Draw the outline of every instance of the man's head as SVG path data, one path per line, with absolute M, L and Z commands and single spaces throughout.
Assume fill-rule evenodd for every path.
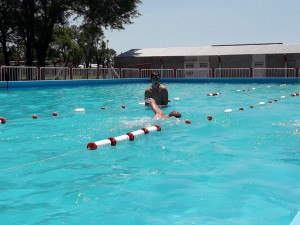
M 173 116 L 177 118 L 181 118 L 182 115 L 180 115 L 182 114 L 177 111 L 173 111 L 167 116 L 172 117 Z
M 161 78 L 160 74 L 153 72 L 155 73 L 151 73 L 151 80 L 156 79 L 160 79 Z

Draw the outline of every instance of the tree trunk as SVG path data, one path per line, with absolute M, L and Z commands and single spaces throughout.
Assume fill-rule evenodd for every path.
M 26 24 L 26 42 L 25 40 L 26 51 L 25 56 L 26 54 L 26 60 L 25 65 L 28 66 L 32 66 L 33 64 L 33 52 L 34 34 L 34 0 L 29 0 L 27 1 L 26 2 L 25 16 Z
M 37 65 L 41 67 L 44 67 L 45 65 L 46 57 L 46 53 L 47 49 L 43 49 L 46 47 L 42 46 L 44 47 L 40 47 L 40 49 L 36 49 L 37 55 Z
M 27 40 L 25 44 L 26 46 L 26 54 L 25 52 L 26 58 L 25 65 L 28 66 L 32 66 L 33 64 L 32 49 L 32 43 L 31 36 L 29 35 L 27 35 Z
M 40 33 L 39 37 L 35 40 L 34 46 L 37 54 L 37 60 L 38 66 L 42 66 L 41 67 L 46 65 L 45 62 L 46 62 L 47 52 L 52 38 L 55 21 L 56 21 L 58 16 L 57 14 L 50 16 L 50 19 L 46 17 L 45 17 L 43 23 L 44 21 L 43 29 Z
M 7 47 L 6 42 L 5 43 L 1 43 L 2 47 L 3 53 L 5 64 L 5 66 L 9 66 L 10 65 L 10 61 Z

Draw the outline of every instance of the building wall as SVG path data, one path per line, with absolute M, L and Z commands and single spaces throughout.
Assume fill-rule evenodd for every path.
M 299 68 L 300 66 L 300 54 L 288 54 L 287 57 L 287 67 L 290 68 Z
M 238 55 L 206 56 L 194 56 L 192 57 L 184 56 L 148 57 L 115 57 L 115 64 L 114 64 L 116 68 L 137 68 L 144 69 L 142 68 L 162 69 L 181 69 L 192 68 L 196 69 L 201 68 L 205 68 L 206 64 L 210 68 L 254 68 L 258 67 L 265 68 L 282 68 L 286 67 L 293 68 L 300 68 L 300 53 L 298 54 L 289 54 L 285 56 L 282 54 L 272 54 L 266 55 L 262 54 L 258 55 Z
M 221 67 L 224 68 L 247 68 L 251 67 L 252 63 L 252 55 L 232 55 L 230 56 L 220 56 L 221 63 Z
M 183 64 L 184 58 L 183 56 L 177 56 L 171 57 L 171 56 L 169 57 L 163 57 L 159 58 L 161 59 L 161 65 L 160 65 L 156 68 L 172 69 L 176 68 L 180 69 L 178 68 L 183 68 Z
M 143 65 L 145 64 L 150 64 L 150 68 L 151 66 L 152 68 L 153 60 L 148 58 L 142 57 L 115 57 L 114 60 L 114 67 L 119 68 L 140 68 L 138 67 Z
M 269 68 L 284 68 L 284 56 L 283 54 L 277 55 L 279 54 L 274 54 L 272 55 L 266 55 L 266 67 Z

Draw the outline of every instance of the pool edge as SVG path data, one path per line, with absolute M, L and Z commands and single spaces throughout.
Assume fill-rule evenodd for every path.
M 46 80 L 40 81 L 0 81 L 0 88 L 13 88 L 36 87 L 53 87 L 72 86 L 91 85 L 110 84 L 114 84 L 137 83 L 148 83 L 151 81 L 147 78 L 129 78 L 125 79 L 104 79 L 98 80 L 100 79 L 84 80 L 58 80 L 44 81 Z M 300 78 L 162 78 L 161 81 L 171 83 L 289 83 L 289 84 L 293 83 L 295 84 L 300 83 Z

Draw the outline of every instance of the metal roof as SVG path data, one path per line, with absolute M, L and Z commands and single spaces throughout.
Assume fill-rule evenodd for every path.
M 222 45 L 216 45 L 197 47 L 183 47 L 161 48 L 154 48 L 132 49 L 117 56 L 118 57 L 148 57 L 185 56 L 203 56 L 226 55 L 242 55 L 265 54 L 283 54 L 300 53 L 300 44 L 295 44 L 273 43 L 260 43 L 256 44 L 244 44 Z

